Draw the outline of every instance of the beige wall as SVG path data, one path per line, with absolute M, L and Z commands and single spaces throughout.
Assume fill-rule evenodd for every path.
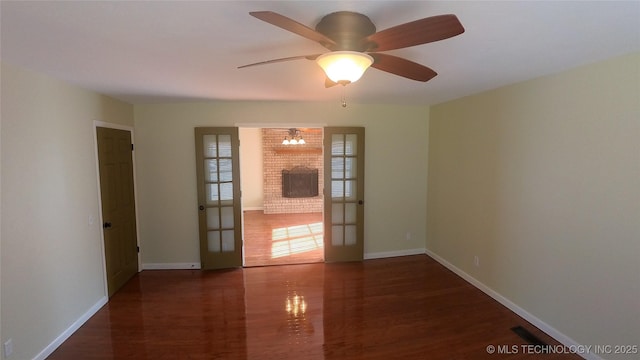
M 640 54 L 634 54 L 434 106 L 430 115 L 428 215 L 428 249 L 561 333 L 581 344 L 594 345 L 637 344 L 640 332 Z M 602 355 L 611 359 L 630 358 L 624 356 Z M 481 266 L 474 266 L 474 255 L 479 257 Z
M 239 128 L 239 139 L 241 144 L 240 151 L 241 184 L 242 192 L 242 203 L 243 209 L 254 210 L 261 210 L 263 207 L 264 196 L 263 185 L 263 163 L 262 128 Z
M 199 263 L 194 141 L 194 126 L 240 126 L 251 123 L 253 127 L 280 125 L 302 126 L 362 126 L 366 127 L 365 242 L 365 253 L 374 254 L 424 249 L 426 234 L 426 199 L 428 108 L 422 107 L 350 104 L 347 108 L 340 107 L 338 98 L 335 103 L 215 102 L 135 105 L 136 150 L 141 250 L 144 264 L 172 264 Z M 412 232 L 411 240 L 406 240 L 406 232 Z
M 1 70 L 1 114 L 2 122 L 1 145 L 2 182 L 1 277 L 1 314 L 2 342 L 12 338 L 14 351 L 10 359 L 32 359 L 69 328 L 90 309 L 106 299 L 103 262 L 101 247 L 97 176 L 94 137 L 94 120 L 133 126 L 133 106 L 65 84 L 56 80 L 2 63 Z M 96 221 L 90 226 L 88 217 L 93 217 Z

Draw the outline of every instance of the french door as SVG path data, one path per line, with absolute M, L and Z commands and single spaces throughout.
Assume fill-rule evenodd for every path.
M 216 269 L 236 267 L 242 266 L 242 237 L 240 192 L 238 128 L 232 127 L 195 128 L 195 140 L 197 168 L 198 205 L 201 269 Z
M 330 262 L 353 261 L 363 261 L 364 242 L 364 127 L 326 127 L 324 131 L 324 229 L 325 261 Z
M 238 129 L 229 127 L 223 128 L 195 128 L 195 135 L 197 170 L 199 228 L 201 265 L 202 269 L 218 269 L 242 266 L 242 234 L 240 192 Z M 363 259 L 364 241 L 364 127 L 326 127 L 324 131 L 324 238 L 325 262 L 359 261 Z

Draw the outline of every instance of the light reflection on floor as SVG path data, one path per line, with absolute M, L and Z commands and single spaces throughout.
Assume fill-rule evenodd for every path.
M 313 223 L 272 229 L 272 251 L 271 249 L 272 258 L 278 258 L 316 250 L 323 248 L 323 226 L 322 222 Z

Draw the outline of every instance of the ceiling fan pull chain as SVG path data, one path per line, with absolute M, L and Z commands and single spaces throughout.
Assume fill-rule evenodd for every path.
M 341 104 L 342 107 L 345 108 L 347 107 L 346 96 L 346 86 L 343 85 L 342 93 Z

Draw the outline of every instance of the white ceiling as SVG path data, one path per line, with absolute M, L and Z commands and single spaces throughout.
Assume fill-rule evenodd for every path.
M 370 68 L 360 81 L 346 87 L 346 95 L 350 102 L 430 105 L 512 83 L 562 71 L 577 66 L 640 50 L 640 1 L 320 1 L 11 1 L 1 0 L 1 61 L 28 68 L 131 103 L 211 100 L 339 101 L 343 91 L 340 86 L 325 90 L 323 72 L 313 61 L 301 60 L 237 69 L 241 65 L 277 58 L 326 52 L 319 44 L 251 17 L 249 11 L 271 10 L 291 18 L 312 28 L 325 14 L 344 10 L 360 12 L 369 16 L 379 30 L 425 17 L 450 13 L 456 14 L 467 31 L 461 35 L 438 42 L 387 52 L 432 67 L 439 75 L 427 83 L 413 81 Z

